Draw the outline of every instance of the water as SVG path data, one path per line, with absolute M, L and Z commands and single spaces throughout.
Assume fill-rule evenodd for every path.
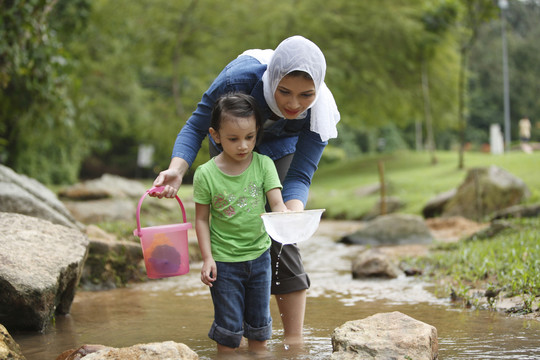
M 275 285 L 279 286 L 280 284 L 279 278 L 278 273 L 279 275 L 279 269 L 280 259 L 283 248 L 284 245 L 282 243 L 278 254 L 277 257 L 275 265 L 275 276 L 276 282 L 275 280 Z
M 365 318 L 376 313 L 398 311 L 436 327 L 438 332 L 440 360 L 540 359 L 540 321 L 520 319 L 485 310 L 466 310 L 453 306 L 445 299 L 440 299 L 433 295 L 430 285 L 413 278 L 402 277 L 391 280 L 352 280 L 350 273 L 350 260 L 360 248 L 336 244 L 332 239 L 351 229 L 345 223 L 323 225 L 313 238 L 300 244 L 305 265 L 313 283 L 309 291 L 305 322 L 305 343 L 303 347 L 285 347 L 276 302 L 272 298 L 272 314 L 274 321 L 273 337 L 269 344 L 269 354 L 262 359 L 328 359 L 332 353 L 331 336 L 333 330 L 347 321 Z M 161 342 L 171 340 L 184 343 L 197 352 L 201 359 L 216 359 L 215 343 L 206 336 L 212 320 L 212 303 L 208 289 L 200 282 L 200 264 L 192 264 L 190 274 L 136 285 L 129 288 L 100 292 L 77 292 L 69 317 L 57 317 L 55 325 L 46 334 L 24 333 L 12 333 L 28 360 L 54 360 L 61 352 L 87 344 L 100 344 L 115 347 L 127 347 L 138 343 Z M 240 358 L 251 358 L 244 350 L 240 350 Z

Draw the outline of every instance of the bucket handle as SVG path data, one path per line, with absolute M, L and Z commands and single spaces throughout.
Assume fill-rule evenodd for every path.
M 140 211 L 144 198 L 149 194 L 150 194 L 163 191 L 164 187 L 165 186 L 160 186 L 156 187 L 153 187 L 145 192 L 145 193 L 140 199 L 138 203 L 136 216 L 137 226 L 137 237 L 141 237 L 140 213 Z M 186 223 L 187 221 L 185 209 L 183 204 L 178 195 L 174 195 L 179 204 L 182 212 L 183 222 Z

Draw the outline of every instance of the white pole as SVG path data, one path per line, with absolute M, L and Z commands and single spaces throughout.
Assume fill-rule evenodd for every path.
M 510 110 L 509 87 L 508 62 L 507 49 L 505 12 L 508 7 L 508 0 L 499 0 L 499 6 L 501 10 L 501 24 L 502 46 L 503 75 L 503 88 L 504 110 L 504 126 L 505 148 L 508 153 L 511 139 L 510 132 Z

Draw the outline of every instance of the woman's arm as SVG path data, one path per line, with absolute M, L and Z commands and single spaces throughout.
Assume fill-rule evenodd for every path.
M 303 129 L 298 138 L 295 152 L 286 176 L 283 182 L 283 199 L 288 208 L 296 211 L 303 210 L 307 202 L 309 190 L 313 176 L 318 167 L 318 165 L 327 142 L 321 140 L 319 135 L 309 130 L 309 122 L 306 123 L 307 128 Z
M 221 73 L 216 77 L 211 85 L 203 95 L 197 107 L 178 134 L 172 150 L 172 159 L 168 169 L 161 172 L 154 182 L 154 186 L 166 186 L 161 193 L 154 193 L 150 196 L 173 198 L 182 184 L 183 177 L 194 161 L 208 132 L 210 125 L 212 108 L 217 98 L 225 93 L 233 91 L 241 91 L 249 94 L 262 75 L 262 71 L 267 67 L 256 60 L 245 55 L 242 59 L 236 59 L 225 67 Z
M 216 264 L 212 256 L 210 236 L 209 219 L 210 205 L 196 203 L 196 212 L 195 225 L 198 242 L 203 260 L 203 266 L 201 270 L 201 281 L 212 288 L 212 283 L 217 279 L 217 269 Z

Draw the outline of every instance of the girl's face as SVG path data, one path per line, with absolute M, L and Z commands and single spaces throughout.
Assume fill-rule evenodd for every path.
M 254 116 L 248 117 L 234 117 L 224 113 L 224 118 L 222 119 L 219 132 L 210 127 L 210 132 L 215 142 L 221 144 L 223 149 L 223 153 L 227 158 L 236 162 L 241 162 L 247 160 L 251 161 L 250 155 L 256 144 L 257 131 L 256 126 L 256 121 Z
M 316 96 L 315 87 L 313 80 L 307 79 L 303 76 L 296 76 L 286 75 L 280 82 L 277 87 L 274 95 L 278 108 L 286 119 L 295 119 L 307 109 L 313 102 Z

